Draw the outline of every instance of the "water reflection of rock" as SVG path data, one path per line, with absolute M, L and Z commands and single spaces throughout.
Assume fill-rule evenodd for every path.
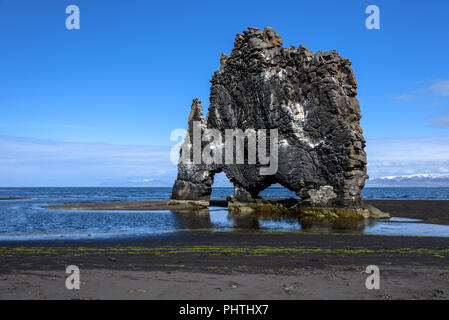
M 233 222 L 234 229 L 235 228 L 254 229 L 258 229 L 260 228 L 259 217 L 252 215 L 243 215 L 233 214 L 229 213 L 228 216 Z
M 252 214 L 241 214 L 228 212 L 226 218 L 232 224 L 232 228 L 239 229 L 253 229 L 257 230 L 261 229 L 265 222 L 270 221 L 270 228 L 276 229 L 277 226 L 280 230 L 286 227 L 290 228 L 294 225 L 298 226 L 296 222 L 301 226 L 301 230 L 309 232 L 331 233 L 334 232 L 349 233 L 353 232 L 362 233 L 365 227 L 374 225 L 378 222 L 374 220 L 360 219 L 346 219 L 326 220 L 291 218 L 269 218 Z M 173 209 L 169 211 L 174 213 L 175 224 L 177 229 L 212 229 L 217 228 L 217 216 L 212 220 L 209 208 L 198 210 L 177 210 Z M 220 226 L 222 222 L 218 222 Z
M 362 232 L 366 226 L 372 225 L 376 223 L 375 221 L 363 219 L 337 219 L 332 221 L 326 220 L 322 220 L 304 219 L 300 221 L 302 230 L 310 232 Z
M 184 210 L 169 210 L 174 213 L 175 219 L 179 225 L 179 229 L 207 229 L 212 227 L 211 219 L 210 216 L 210 212 L 208 208 L 198 210 L 194 210 L 187 212 Z

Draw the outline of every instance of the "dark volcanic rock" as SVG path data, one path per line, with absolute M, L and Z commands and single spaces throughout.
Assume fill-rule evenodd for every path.
M 214 173 L 224 171 L 235 187 L 234 199 L 238 201 L 250 201 L 257 197 L 258 193 L 272 184 L 277 183 L 297 193 L 305 204 L 316 206 L 342 205 L 351 206 L 361 204 L 361 191 L 367 178 L 366 165 L 365 142 L 359 122 L 361 117 L 359 103 L 356 97 L 357 83 L 349 60 L 342 57 L 335 51 L 313 53 L 304 46 L 284 48 L 280 36 L 270 27 L 263 30 L 251 28 L 236 36 L 234 48 L 229 56 L 223 54 L 220 58 L 221 65 L 212 78 L 210 105 L 206 120 L 203 119 L 200 100 L 194 100 L 189 118 L 189 134 L 181 152 L 184 156 L 192 154 L 193 120 L 201 121 L 200 130 L 205 135 L 209 128 L 218 129 L 225 135 L 225 130 L 239 128 L 243 130 L 278 129 L 278 171 L 273 175 L 260 175 L 261 164 L 226 164 L 186 163 L 180 160 L 178 167 L 178 177 L 173 188 L 172 198 L 182 200 L 209 200 Z

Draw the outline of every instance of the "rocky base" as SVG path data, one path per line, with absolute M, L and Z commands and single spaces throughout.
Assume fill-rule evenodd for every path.
M 319 219 L 326 220 L 349 219 L 382 219 L 391 217 L 388 213 L 383 212 L 371 205 L 363 204 L 358 207 L 316 207 L 302 206 L 298 204 L 293 204 L 289 201 L 282 203 L 278 203 L 259 199 L 254 202 L 239 202 L 233 201 L 228 203 L 228 209 L 230 213 L 239 214 L 252 214 L 260 216 L 275 217 L 283 217 L 288 216 L 297 217 L 303 219 Z
M 210 202 L 209 201 L 201 200 L 170 200 L 167 204 L 171 206 L 178 206 L 180 205 L 185 206 L 189 206 L 193 208 L 191 209 L 197 209 L 199 210 L 207 208 L 210 204 Z

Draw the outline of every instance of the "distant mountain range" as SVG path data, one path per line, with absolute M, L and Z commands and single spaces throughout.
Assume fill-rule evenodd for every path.
M 392 176 L 370 179 L 366 181 L 366 187 L 449 187 L 449 174 L 414 174 L 412 175 Z M 139 179 L 132 179 L 128 181 L 108 181 L 101 184 L 101 187 L 172 187 L 173 185 L 174 179 L 166 177 L 161 178 L 163 179 L 149 179 L 145 178 Z M 213 187 L 232 187 L 232 185 L 224 174 L 219 174 L 215 176 Z M 271 187 L 281 187 L 277 184 Z
M 449 187 L 449 174 L 412 174 L 414 175 L 393 176 L 389 176 L 367 180 L 366 185 L 368 187 Z
M 172 176 L 164 176 L 157 179 L 143 178 L 130 178 L 126 180 L 109 180 L 102 183 L 99 187 L 172 187 L 175 180 Z M 215 175 L 213 187 L 234 187 L 227 178 L 225 174 L 222 173 Z

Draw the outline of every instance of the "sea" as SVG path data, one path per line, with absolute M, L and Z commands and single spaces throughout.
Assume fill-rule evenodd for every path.
M 366 221 L 346 227 L 331 225 L 305 226 L 299 219 L 285 218 L 272 219 L 252 217 L 235 217 L 222 207 L 211 207 L 205 212 L 194 214 L 177 213 L 170 211 L 87 211 L 43 209 L 44 206 L 70 203 L 124 201 L 161 200 L 170 198 L 171 188 L 0 188 L 0 199 L 12 199 L 10 200 L 0 200 L 0 242 L 53 241 L 80 241 L 140 239 L 151 237 L 156 237 L 162 234 L 173 234 L 192 231 L 231 232 L 245 230 L 253 232 L 316 232 L 393 235 L 424 236 L 438 236 L 449 237 L 449 225 L 425 224 L 419 220 L 393 217 L 387 220 L 375 221 Z M 422 200 L 431 199 L 449 200 L 449 188 L 364 188 L 362 192 L 365 199 L 390 199 L 403 200 L 418 199 Z M 296 197 L 295 193 L 284 188 L 270 187 L 261 193 L 261 197 Z M 224 198 L 233 193 L 233 188 L 213 188 L 212 198 Z

